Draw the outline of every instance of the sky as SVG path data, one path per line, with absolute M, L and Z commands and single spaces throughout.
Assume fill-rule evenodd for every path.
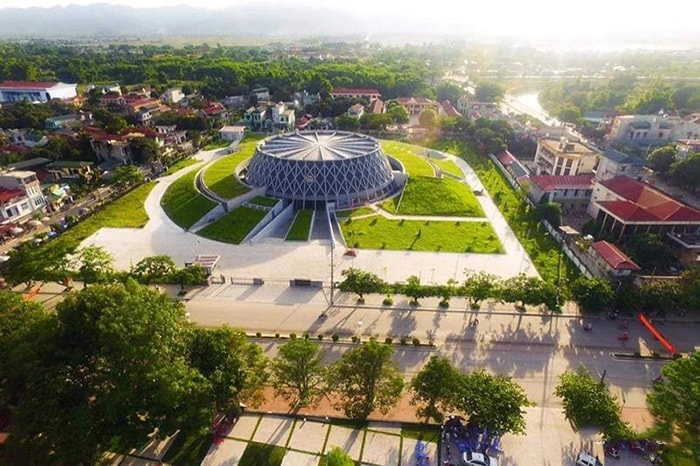
M 136 8 L 183 5 L 184 4 L 207 9 L 223 9 L 246 3 L 273 3 L 310 8 L 317 6 L 345 10 L 357 14 L 366 15 L 380 21 L 388 16 L 398 20 L 404 18 L 435 23 L 444 22 L 446 29 L 453 33 L 461 27 L 491 32 L 495 35 L 510 35 L 530 37 L 546 36 L 597 37 L 607 34 L 623 35 L 629 33 L 665 34 L 682 30 L 694 31 L 697 25 L 683 19 L 700 17 L 700 0 L 675 0 L 670 11 L 666 11 L 664 4 L 647 5 L 627 0 L 590 0 L 582 1 L 542 0 L 490 0 L 471 2 L 464 0 L 354 0 L 350 1 L 306 0 L 266 0 L 262 2 L 247 0 L 110 0 L 101 2 L 125 5 Z M 84 5 L 97 2 L 90 0 L 57 1 L 53 0 L 0 0 L 0 8 L 23 7 L 47 7 L 72 4 Z

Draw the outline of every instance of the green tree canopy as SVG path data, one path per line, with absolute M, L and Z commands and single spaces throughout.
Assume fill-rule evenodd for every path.
M 658 172 L 663 175 L 668 172 L 675 161 L 676 149 L 674 146 L 670 145 L 654 149 L 649 155 L 648 159 L 654 171 Z
M 354 419 L 366 419 L 373 411 L 377 410 L 384 414 L 399 401 L 404 385 L 403 378 L 393 361 L 393 350 L 389 345 L 379 344 L 373 338 L 370 341 L 348 351 L 343 354 L 340 360 L 330 366 L 327 379 L 328 387 L 338 396 L 335 405 L 337 409 L 343 409 L 347 416 Z
M 130 272 L 139 282 L 147 284 L 164 283 L 175 274 L 177 270 L 177 266 L 172 258 L 167 255 L 158 255 L 146 257 L 133 266 Z
M 614 292 L 609 282 L 599 278 L 588 278 L 581 276 L 574 281 L 571 286 L 571 291 L 575 300 L 581 309 L 587 312 L 596 312 L 600 311 L 609 305 L 612 301 L 614 296 Z
M 207 425 L 213 412 L 210 387 L 205 378 L 187 364 L 187 343 L 191 328 L 186 319 L 182 305 L 155 291 L 128 280 L 126 284 L 96 285 L 68 295 L 57 305 L 55 314 L 49 314 L 30 328 L 26 338 L 4 354 L 3 386 L 12 404 L 10 423 L 11 435 L 6 446 L 18 464 L 95 464 L 107 448 L 126 450 L 140 444 L 157 428 L 161 434 L 167 435 L 184 426 Z
M 696 191 L 700 188 L 700 151 L 692 154 L 682 161 L 678 161 L 672 164 L 671 169 L 671 178 L 674 183 L 680 186 L 691 190 Z
M 71 260 L 71 265 L 78 275 L 84 282 L 85 287 L 90 283 L 94 283 L 104 281 L 113 273 L 113 269 L 112 265 L 114 261 L 113 257 L 101 246 L 87 246 L 77 250 Z
M 370 293 L 381 293 L 386 287 L 386 283 L 378 276 L 374 273 L 351 267 L 342 271 L 342 276 L 346 278 L 339 284 L 339 289 L 344 292 L 351 292 L 357 294 L 360 300 L 364 300 L 364 295 Z
M 465 296 L 470 299 L 476 304 L 490 297 L 497 297 L 499 290 L 500 278 L 492 274 L 489 274 L 482 271 L 481 272 L 469 274 L 463 284 L 462 289 Z
M 326 453 L 326 466 L 355 466 L 355 461 L 338 446 L 334 446 Z
M 145 178 L 143 172 L 137 167 L 133 165 L 126 165 L 117 167 L 112 178 L 109 182 L 119 190 L 125 190 L 143 183 Z
M 475 89 L 475 97 L 478 101 L 485 102 L 500 102 L 505 94 L 505 88 L 499 84 L 493 82 L 483 81 L 478 83 Z
M 302 406 L 311 404 L 324 392 L 325 369 L 323 362 L 324 356 L 320 349 L 319 345 L 305 338 L 293 340 L 281 346 L 277 356 L 272 362 L 271 368 L 272 374 L 272 381 L 277 393 L 290 402 L 290 407 Z
M 410 388 L 412 392 L 411 404 L 417 407 L 417 416 L 424 417 L 428 420 L 433 419 L 437 422 L 441 422 L 447 412 L 454 411 L 456 407 L 456 395 L 458 391 L 461 374 L 446 357 L 432 356 L 417 375 L 410 381 Z
M 663 269 L 669 266 L 674 258 L 673 253 L 670 247 L 663 239 L 660 235 L 649 233 L 640 233 L 628 236 L 622 245 L 626 253 L 644 270 L 651 271 L 656 268 Z
M 418 118 L 420 125 L 424 127 L 429 129 L 433 129 L 437 127 L 438 119 L 437 112 L 432 108 L 427 108 L 420 113 Z
M 654 384 L 651 392 L 647 396 L 647 401 L 651 411 L 665 430 L 674 434 L 680 439 L 682 445 L 686 446 L 692 451 L 695 458 L 700 458 L 700 389 L 697 384 L 700 379 L 700 352 L 696 351 L 688 357 L 676 359 L 663 367 L 661 371 L 664 379 L 661 383 Z

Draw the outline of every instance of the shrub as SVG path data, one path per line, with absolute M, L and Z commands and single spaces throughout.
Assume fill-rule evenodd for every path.
M 279 333 L 275 333 L 275 338 L 280 338 L 280 334 Z
M 290 333 L 289 337 L 291 340 L 295 340 L 297 339 L 297 335 L 294 333 Z
M 406 338 L 405 336 L 400 338 L 400 344 L 402 345 L 406 345 L 408 341 L 407 336 Z
M 357 343 L 359 340 L 359 338 L 355 335 L 354 334 L 351 338 L 351 339 L 353 343 Z
M 259 338 L 262 336 L 261 331 L 260 333 L 259 331 L 255 333 L 256 337 Z
M 416 347 L 420 345 L 420 340 L 417 338 L 413 338 L 412 341 L 413 346 L 417 346 Z
M 323 340 L 324 337 L 323 334 L 318 334 L 317 336 L 318 340 Z
M 303 338 L 305 339 L 309 339 L 310 335 L 309 332 L 304 332 L 303 334 Z
M 393 298 L 391 295 L 387 295 L 382 301 L 383 305 L 389 306 L 393 305 Z
M 439 307 L 442 308 L 449 308 L 449 301 L 442 299 L 439 303 Z
M 332 340 L 333 342 L 337 342 L 339 338 L 340 337 L 336 334 L 333 334 L 332 336 Z
M 385 340 L 385 344 L 390 345 L 393 343 L 393 339 L 390 337 L 386 337 Z

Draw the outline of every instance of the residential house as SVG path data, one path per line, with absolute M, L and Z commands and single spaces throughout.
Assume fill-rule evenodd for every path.
M 121 91 L 117 92 L 112 91 L 100 96 L 98 99 L 99 104 L 105 106 L 116 108 L 124 108 L 126 105 L 126 101 L 125 97 L 121 93 Z
M 45 123 L 45 128 L 49 130 L 59 130 L 67 128 L 72 128 L 72 129 L 81 127 L 82 125 L 81 115 L 77 114 L 71 114 L 67 115 L 63 115 L 54 117 L 47 118 L 44 123 Z
M 46 171 L 45 167 L 52 162 L 49 158 L 37 157 L 13 163 L 7 165 L 7 169 L 10 171 L 31 171 L 35 173 L 40 182 L 44 181 L 50 178 L 48 171 Z
M 142 99 L 134 100 L 130 102 L 127 101 L 127 111 L 136 117 L 138 122 L 142 125 L 149 124 L 152 120 L 153 117 L 161 112 L 161 102 L 157 99 L 148 97 Z
M 268 88 L 266 87 L 261 87 L 259 88 L 253 89 L 251 92 L 251 96 L 255 96 L 255 97 L 259 103 L 262 102 L 268 102 L 270 99 L 270 93 Z
M 320 101 L 321 97 L 319 93 L 311 94 L 304 90 L 303 91 L 294 93 L 293 99 L 301 106 L 312 105 Z
M 43 82 L 21 81 L 5 81 L 0 83 L 0 104 L 24 101 L 43 103 L 47 102 L 53 99 L 68 99 L 77 96 L 77 84 L 70 84 L 59 82 Z
M 244 124 L 250 128 L 254 131 L 260 131 L 268 128 L 266 122 L 267 121 L 268 105 L 262 104 L 264 105 L 253 106 L 247 109 L 244 115 Z
M 223 120 L 228 120 L 229 116 L 228 109 L 224 105 L 219 102 L 211 102 L 206 105 L 202 111 L 203 115 L 209 118 L 217 118 Z
M 627 144 L 639 146 L 661 146 L 680 139 L 700 139 L 700 117 L 692 115 L 684 119 L 676 116 L 671 116 L 661 113 L 650 115 L 629 115 L 619 116 L 614 119 L 610 131 L 606 136 L 606 140 L 612 144 Z
M 535 203 L 539 203 L 552 202 L 560 204 L 564 213 L 567 213 L 586 210 L 590 201 L 592 193 L 593 174 L 573 175 L 537 175 L 531 176 L 525 181 L 518 180 L 524 188 L 526 186 L 525 190 L 528 196 Z
M 287 104 L 283 102 L 278 102 L 277 104 L 271 107 L 272 125 L 274 129 L 289 131 L 295 127 L 295 113 L 293 109 L 287 108 Z
M 672 240 L 675 245 L 687 251 L 700 252 L 700 211 L 673 198 L 647 183 L 622 176 L 595 182 L 588 210 L 589 215 L 594 218 L 599 226 L 599 235 L 611 237 L 618 241 L 625 236 L 637 233 L 651 233 L 664 235 Z
M 399 104 L 404 107 L 410 116 L 416 116 L 428 108 L 436 108 L 437 106 L 436 102 L 424 97 L 400 97 L 396 99 Z
M 468 118 L 473 121 L 483 117 L 493 119 L 500 116 L 500 112 L 498 104 L 495 102 L 485 102 L 474 100 L 474 98 L 468 95 L 464 95 L 458 99 L 457 105 L 456 107 L 460 114 Z
M 642 182 L 647 176 L 647 163 L 644 159 L 610 148 L 606 148 L 599 156 L 598 164 L 595 170 L 595 175 L 597 180 L 605 180 L 620 176 L 626 176 Z
M 449 100 L 444 100 L 438 104 L 438 116 L 442 118 L 445 117 L 458 117 L 462 116 L 461 114 L 453 105 Z
M 236 95 L 232 96 L 229 96 L 224 99 L 224 105 L 231 109 L 236 109 L 245 107 L 248 101 L 248 97 L 244 95 Z
M 346 112 L 348 116 L 358 119 L 360 119 L 364 113 L 364 107 L 361 103 L 357 103 L 348 108 L 347 112 Z
M 372 114 L 382 114 L 386 112 L 386 107 L 385 102 L 381 99 L 378 98 L 371 101 L 368 108 L 368 112 Z
M 638 265 L 615 245 L 606 241 L 598 241 L 592 243 L 586 251 L 588 256 L 596 267 L 600 272 L 601 278 L 614 279 L 620 279 L 629 277 L 632 273 L 641 270 Z
M 160 100 L 166 104 L 170 105 L 175 104 L 179 102 L 185 98 L 185 95 L 180 88 L 169 88 L 160 96 Z
M 41 189 L 39 180 L 34 172 L 30 171 L 17 170 L 13 171 L 0 173 L 0 188 L 4 193 L 6 200 L 3 207 L 3 219 L 15 222 L 21 222 L 25 220 L 29 220 L 36 213 L 44 214 L 45 210 L 46 202 Z
M 689 156 L 695 153 L 700 152 L 700 139 L 681 139 L 676 142 L 676 150 L 677 148 L 676 157 L 676 161 L 683 161 Z
M 365 88 L 334 88 L 330 95 L 334 98 L 354 98 L 365 99 L 371 102 L 372 100 L 381 98 L 381 95 L 377 89 Z
M 186 130 L 178 130 L 176 125 L 156 125 L 155 128 L 156 138 L 163 141 L 165 147 L 170 147 L 179 145 L 183 144 L 186 140 Z
M 498 159 L 501 164 L 512 177 L 517 181 L 522 177 L 526 177 L 530 175 L 530 171 L 512 154 L 507 150 L 498 155 Z
M 54 181 L 75 181 L 81 178 L 89 177 L 93 172 L 94 163 L 83 161 L 55 161 L 45 167 Z
M 132 162 L 132 152 L 128 136 L 110 134 L 98 130 L 96 131 L 89 131 L 90 135 L 90 143 L 91 147 L 95 153 L 98 161 L 103 162 L 111 160 L 115 160 L 122 164 L 128 164 Z M 59 177 L 54 179 L 61 179 L 60 173 L 56 173 Z
M 559 139 L 549 138 L 539 138 L 534 161 L 534 165 L 537 175 L 545 174 L 554 175 L 576 175 L 594 172 L 597 161 L 598 152 L 578 142 L 573 142 L 563 138 Z
M 46 136 L 38 133 L 32 130 L 24 129 L 10 129 L 4 133 L 8 136 L 9 141 L 11 145 L 20 146 L 30 149 L 43 146 L 47 144 L 49 140 Z
M 238 124 L 239 125 L 234 125 L 226 126 L 222 127 L 218 132 L 220 139 L 228 141 L 239 141 L 244 138 L 246 127 L 247 126 Z

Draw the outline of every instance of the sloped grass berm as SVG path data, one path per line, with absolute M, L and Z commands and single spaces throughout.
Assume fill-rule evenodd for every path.
M 161 205 L 169 218 L 179 226 L 186 229 L 191 227 L 195 223 L 203 216 L 215 207 L 216 203 L 203 195 L 196 189 L 194 182 L 198 170 L 193 170 L 172 183 L 165 192 L 161 200 Z
M 387 211 L 400 215 L 419 215 L 481 217 L 485 215 L 476 197 L 468 186 L 461 182 L 447 178 L 440 179 L 436 178 L 418 176 L 409 178 L 398 206 L 398 212 L 396 208 L 400 197 L 391 198 L 382 205 Z
M 199 235 L 213 240 L 229 243 L 240 244 L 254 227 L 264 218 L 268 211 L 261 209 L 256 209 L 244 206 L 241 206 L 224 215 L 198 232 Z

